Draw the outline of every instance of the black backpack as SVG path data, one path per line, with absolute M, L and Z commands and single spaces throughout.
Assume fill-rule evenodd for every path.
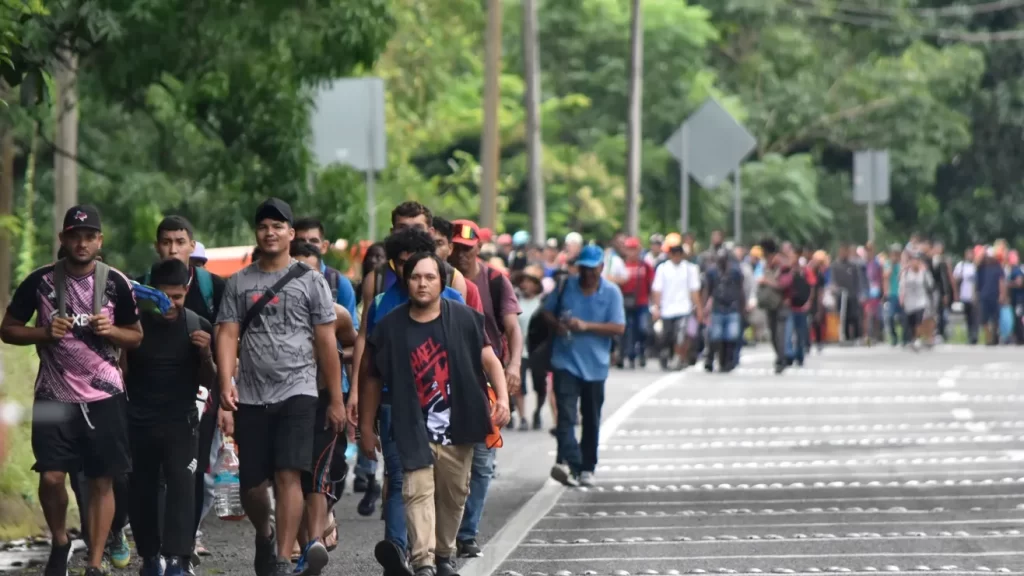
M 800 267 L 795 267 L 793 271 L 791 306 L 798 308 L 803 306 L 810 300 L 811 294 L 811 287 L 806 277 L 804 270 Z
M 560 317 L 562 300 L 568 274 L 563 273 L 556 277 L 556 288 L 545 297 L 540 309 L 532 317 L 528 325 L 525 343 L 528 351 L 531 364 L 546 367 L 547 371 L 551 370 L 550 363 L 553 344 L 556 333 L 548 322 L 543 318 L 548 298 L 556 298 L 555 313 L 556 318 Z

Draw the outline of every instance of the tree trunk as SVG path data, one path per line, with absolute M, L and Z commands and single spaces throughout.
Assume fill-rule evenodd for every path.
M 634 236 L 638 235 L 640 195 L 642 136 L 643 43 L 643 30 L 641 0 L 631 0 L 631 50 L 629 88 L 629 116 L 627 180 L 627 199 L 626 230 L 629 235 Z
M 540 107 L 541 96 L 540 85 L 539 44 L 537 30 L 537 0 L 523 0 L 523 31 L 524 75 L 526 86 L 525 102 L 526 114 L 526 135 L 528 158 L 528 180 L 529 208 L 531 224 L 531 235 L 534 244 L 543 244 L 546 237 L 546 207 L 542 163 L 543 156 L 541 126 Z
M 39 134 L 39 123 L 34 122 L 27 158 L 23 190 L 22 205 L 19 211 L 19 220 L 22 226 L 21 233 L 21 244 L 19 252 L 16 275 L 19 282 L 29 275 L 37 267 L 34 259 L 36 244 L 36 228 L 34 215 L 36 162 Z
M 54 157 L 54 176 L 55 180 L 54 201 L 54 230 L 59 235 L 66 211 L 77 204 L 78 190 L 77 157 L 78 129 L 79 114 L 77 96 L 77 87 L 78 55 L 65 46 L 58 50 L 54 78 L 57 93 L 55 150 Z M 59 240 L 55 239 L 52 252 L 55 259 L 59 246 Z
M 497 222 L 497 185 L 500 158 L 499 117 L 500 93 L 499 83 L 501 64 L 501 27 L 502 5 L 501 0 L 487 0 L 487 20 L 485 42 L 485 76 L 483 132 L 481 150 L 482 180 L 480 187 L 481 202 L 480 207 L 481 213 L 480 218 L 482 227 L 494 229 Z
M 0 218 L 10 221 L 13 210 L 14 184 L 14 165 L 16 149 L 13 126 L 0 126 Z M 12 283 L 12 255 L 11 232 L 8 226 L 0 224 L 0 306 L 5 309 L 10 300 L 10 291 Z

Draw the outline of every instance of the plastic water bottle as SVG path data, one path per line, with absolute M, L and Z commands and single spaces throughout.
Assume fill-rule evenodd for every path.
M 237 521 L 245 518 L 245 513 L 241 505 L 239 480 L 238 471 L 239 463 L 234 444 L 226 439 L 220 450 L 217 465 L 214 485 L 216 513 L 223 520 Z

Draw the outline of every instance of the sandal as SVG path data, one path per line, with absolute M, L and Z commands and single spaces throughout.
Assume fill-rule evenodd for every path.
M 325 531 L 323 537 L 322 542 L 328 551 L 330 552 L 337 548 L 338 544 L 338 532 L 336 520 L 332 520 L 328 527 Z

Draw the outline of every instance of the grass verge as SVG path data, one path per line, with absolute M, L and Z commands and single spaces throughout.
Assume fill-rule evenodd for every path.
M 34 347 L 20 347 L 0 345 L 3 373 L 2 394 L 6 396 L 3 400 L 15 403 L 24 409 L 21 423 L 8 429 L 8 452 L 6 462 L 0 464 L 0 541 L 6 541 L 45 533 L 45 522 L 38 504 L 37 491 L 38 475 L 31 469 L 34 462 L 31 445 L 31 411 L 38 360 Z M 70 503 L 68 513 L 69 525 L 77 525 L 78 515 L 74 499 L 69 487 Z

